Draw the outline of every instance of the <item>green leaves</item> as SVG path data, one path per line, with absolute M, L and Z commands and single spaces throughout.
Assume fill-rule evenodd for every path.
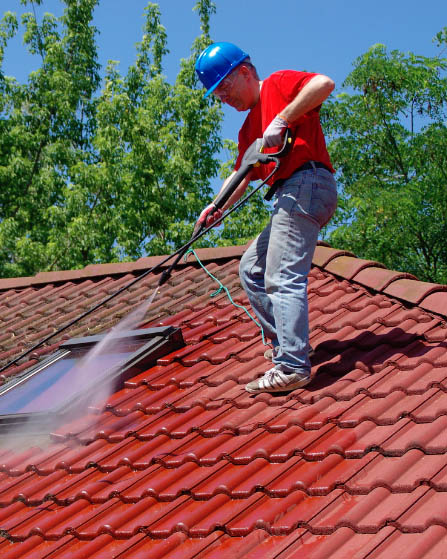
M 93 11 L 99 0 L 64 0 L 65 10 L 61 19 L 47 13 L 39 23 L 32 12 L 22 17 L 25 47 L 41 59 L 41 64 L 24 85 L 0 76 L 0 276 L 32 275 L 41 270 L 70 269 L 96 262 L 107 262 L 169 252 L 189 239 L 196 216 L 211 197 L 210 179 L 218 173 L 219 163 L 215 155 L 221 147 L 220 124 L 222 117 L 219 103 L 204 97 L 194 72 L 194 61 L 202 45 L 209 44 L 209 18 L 215 7 L 210 1 L 197 1 L 196 6 L 203 32 L 193 43 L 190 57 L 181 62 L 181 71 L 173 85 L 162 74 L 163 60 L 167 52 L 167 37 L 157 4 L 148 2 L 141 40 L 137 46 L 135 63 L 122 76 L 113 62 L 109 63 L 102 87 L 96 42 L 97 31 L 92 24 Z M 6 13 L 0 25 L 0 66 L 7 42 L 19 29 L 15 14 Z
M 333 162 L 338 171 L 338 181 L 341 192 L 340 208 L 333 223 L 337 228 L 330 234 L 330 242 L 335 246 L 353 251 L 359 256 L 380 261 L 390 268 L 412 273 L 426 281 L 447 282 L 447 264 L 444 238 L 447 231 L 446 208 L 446 178 L 445 163 L 447 154 L 446 101 L 447 97 L 446 60 L 439 57 L 430 58 L 393 51 L 389 53 L 383 45 L 376 45 L 356 60 L 354 69 L 344 84 L 350 90 L 339 95 L 324 107 L 324 124 L 329 141 L 329 148 Z

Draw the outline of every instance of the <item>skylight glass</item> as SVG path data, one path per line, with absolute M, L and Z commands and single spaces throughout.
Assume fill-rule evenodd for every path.
M 161 356 L 184 345 L 180 330 L 168 327 L 132 331 L 123 333 L 112 340 L 112 344 L 107 344 L 105 351 L 95 351 L 100 345 L 105 336 L 98 336 L 74 339 L 63 344 L 57 353 L 29 370 L 23 375 L 0 389 L 0 423 L 4 420 L 26 418 L 33 414 L 44 415 L 57 413 L 62 415 L 83 397 L 87 398 L 100 391 L 106 382 L 115 389 L 127 379 L 147 367 Z

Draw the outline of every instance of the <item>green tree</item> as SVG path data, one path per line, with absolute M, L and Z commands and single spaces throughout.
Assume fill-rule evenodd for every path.
M 376 45 L 355 61 L 354 69 L 343 84 L 351 91 L 342 93 L 324 106 L 323 118 L 332 159 L 338 171 L 338 182 L 341 192 L 339 208 L 328 240 L 335 246 L 353 251 L 359 256 L 380 261 L 390 268 L 413 273 L 421 280 L 447 282 L 447 250 L 445 240 L 447 236 L 447 132 L 446 121 L 447 81 L 446 77 L 447 59 L 440 56 L 431 58 L 394 51 L 390 52 L 382 45 Z M 447 27 L 436 36 L 439 46 L 447 44 Z
M 194 62 L 199 52 L 209 43 L 209 19 L 215 8 L 211 0 L 197 0 L 195 7 L 201 23 L 201 34 L 193 43 L 190 56 L 183 60 L 175 83 L 171 86 L 163 74 L 163 59 L 168 52 L 166 31 L 161 24 L 158 4 L 149 3 L 146 9 L 143 36 L 137 47 L 136 61 L 122 77 L 113 61 L 108 64 L 102 90 L 95 38 L 97 31 L 92 24 L 93 12 L 99 0 L 62 0 L 66 7 L 61 19 L 47 13 L 39 23 L 31 12 L 23 16 L 24 42 L 29 52 L 41 58 L 41 67 L 30 75 L 27 83 L 23 84 L 1 72 L 1 65 L 8 41 L 18 32 L 19 23 L 15 14 L 6 12 L 0 24 L 0 276 L 30 275 L 38 271 L 73 268 L 96 262 L 107 262 L 166 252 L 183 243 L 189 238 L 196 217 L 211 195 L 209 180 L 218 173 L 219 163 L 215 155 L 221 147 L 220 126 L 222 115 L 219 103 L 211 97 L 206 99 L 194 73 Z

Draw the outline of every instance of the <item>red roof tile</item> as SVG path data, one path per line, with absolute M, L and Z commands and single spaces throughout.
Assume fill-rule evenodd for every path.
M 156 365 L 131 378 L 105 401 L 95 402 L 82 416 L 55 428 L 51 442 L 23 440 L 13 449 L 5 439 L 0 451 L 0 551 L 1 559 L 168 558 L 265 558 L 344 559 L 349 556 L 439 559 L 447 543 L 447 521 L 445 515 L 447 430 L 446 286 L 424 283 L 326 246 L 318 246 L 309 280 L 309 305 L 314 381 L 306 388 L 286 394 L 248 395 L 243 385 L 269 368 L 258 329 L 243 311 L 230 305 L 224 294 L 209 298 L 217 287 L 191 259 L 180 267 L 162 288 L 146 316 L 144 326 L 171 325 L 181 327 L 186 346 L 159 359 Z M 4 364 L 31 344 L 109 296 L 163 258 L 154 256 L 131 263 L 89 266 L 81 271 L 39 274 L 34 278 L 0 280 L 1 357 Z M 108 329 L 153 292 L 159 276 L 151 274 L 31 356 L 29 360 L 4 373 L 6 379 L 57 348 L 63 339 Z M 231 289 L 234 300 L 248 304 L 237 278 L 241 246 L 197 251 L 213 273 Z
M 402 278 L 407 279 L 405 278 L 416 279 L 409 274 L 397 272 L 391 270 L 373 267 L 368 267 L 359 271 L 354 277 L 356 282 L 361 284 L 376 291 L 382 291 L 393 282 Z
M 444 289 L 439 291 L 433 292 L 427 295 L 425 295 L 424 299 L 420 303 L 420 307 L 426 310 L 437 313 L 442 315 L 447 316 L 447 294 Z
M 358 258 L 354 258 L 352 256 L 343 255 L 345 256 L 338 256 L 329 261 L 325 266 L 325 269 L 330 272 L 350 280 L 354 278 L 360 271 L 370 268 L 383 268 L 384 266 L 379 263 Z M 319 251 L 321 251 L 321 247 Z
M 384 291 L 385 293 L 412 303 L 419 304 L 424 298 L 433 293 L 439 292 L 443 292 L 445 297 L 447 297 L 446 290 L 447 292 L 447 286 L 441 286 L 437 284 L 426 283 L 411 279 L 401 279 L 392 282 Z

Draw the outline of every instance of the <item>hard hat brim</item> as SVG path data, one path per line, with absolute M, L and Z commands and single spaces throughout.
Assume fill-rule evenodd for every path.
M 243 56 L 231 66 L 225 74 L 214 84 L 205 92 L 204 97 L 208 97 L 219 85 L 229 74 L 239 66 L 242 62 L 248 58 L 248 56 L 245 52 Z

